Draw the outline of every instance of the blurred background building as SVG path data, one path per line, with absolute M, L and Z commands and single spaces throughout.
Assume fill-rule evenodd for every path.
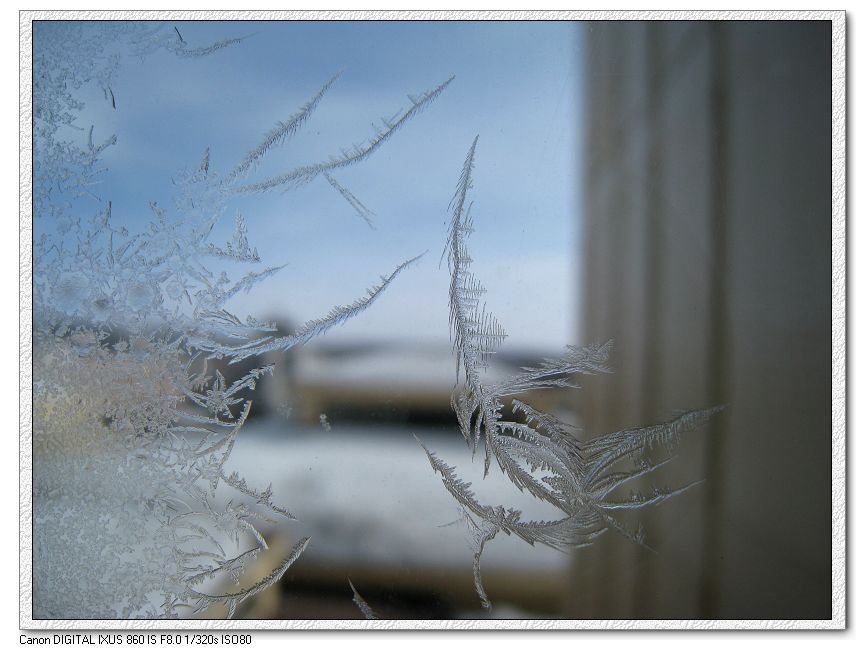
M 615 372 L 581 393 L 580 410 L 588 431 L 601 432 L 665 419 L 678 409 L 727 404 L 708 430 L 685 442 L 674 468 L 667 473 L 671 486 L 704 476 L 706 482 L 647 516 L 648 541 L 657 555 L 612 536 L 575 556 L 566 615 L 581 618 L 830 618 L 831 272 L 831 47 L 829 22 L 736 22 L 599 22 L 586 25 L 585 70 L 587 104 L 582 315 L 584 340 L 616 339 Z

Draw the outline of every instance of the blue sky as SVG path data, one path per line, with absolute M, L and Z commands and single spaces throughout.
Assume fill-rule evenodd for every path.
M 95 140 L 115 132 L 119 141 L 104 157 L 109 170 L 97 192 L 113 202 L 115 216 L 130 223 L 150 218 L 148 200 L 170 205 L 171 177 L 180 167 L 197 165 L 206 146 L 211 148 L 211 167 L 226 172 L 277 122 L 290 116 L 338 70 L 344 72 L 299 134 L 267 156 L 254 178 L 264 178 L 299 164 L 317 162 L 373 135 L 371 123 L 408 107 L 407 93 L 419 94 L 456 75 L 445 92 L 366 162 L 333 175 L 376 214 L 377 230 L 370 230 L 323 177 L 293 192 L 241 197 L 233 202 L 215 239 L 218 243 L 229 239 L 236 209 L 247 218 L 251 241 L 268 265 L 287 264 L 286 268 L 228 306 L 240 315 L 289 318 L 295 323 L 324 314 L 333 305 L 352 301 L 402 261 L 429 249 L 425 259 L 400 277 L 373 309 L 329 335 L 329 339 L 448 339 L 447 272 L 438 262 L 447 235 L 448 207 L 469 145 L 479 135 L 473 199 L 476 231 L 471 240 L 476 275 L 488 288 L 487 304 L 510 333 L 510 345 L 554 350 L 577 340 L 579 196 L 581 137 L 581 39 L 578 25 L 561 22 L 176 22 L 184 40 L 194 47 L 227 37 L 252 35 L 241 43 L 201 59 L 179 59 L 165 52 L 126 61 L 114 88 L 118 110 L 112 110 L 99 91 L 87 97 L 82 122 L 96 124 Z

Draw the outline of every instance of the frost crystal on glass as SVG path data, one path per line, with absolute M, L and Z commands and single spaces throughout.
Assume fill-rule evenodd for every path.
M 268 574 L 251 584 L 243 575 L 268 545 L 260 530 L 263 523 L 291 522 L 294 518 L 286 505 L 274 502 L 270 486 L 226 470 L 226 462 L 252 407 L 252 391 L 273 366 L 257 363 L 263 353 L 300 345 L 364 311 L 416 257 L 398 266 L 353 303 L 337 307 L 286 336 L 277 336 L 275 326 L 229 313 L 226 302 L 283 269 L 263 264 L 243 214 L 234 214 L 234 234 L 227 242 L 210 236 L 230 200 L 251 192 L 292 189 L 322 176 L 368 223 L 371 213 L 331 173 L 363 161 L 443 92 L 449 81 L 421 94 L 410 108 L 385 121 L 368 142 L 321 162 L 256 180 L 256 163 L 295 134 L 340 76 L 335 75 L 296 113 L 274 125 L 236 166 L 222 173 L 210 159 L 218 141 L 175 177 L 173 206 L 150 202 L 148 220 L 131 225 L 95 187 L 104 171 L 104 154 L 118 139 L 98 125 L 82 125 L 81 89 L 96 87 L 112 110 L 124 111 L 124 98 L 116 95 L 118 70 L 129 56 L 146 57 L 160 50 L 185 58 L 229 55 L 246 37 L 196 45 L 187 42 L 179 28 L 164 24 L 60 21 L 36 23 L 33 71 L 34 155 L 34 393 L 33 432 L 34 618 L 194 617 L 209 608 L 232 617 L 243 602 L 277 582 L 309 545 L 309 538 L 295 538 L 291 550 Z M 243 376 L 229 379 L 224 367 L 248 359 Z M 243 269 L 232 276 L 225 268 Z
M 454 78 L 432 80 L 402 108 L 372 124 L 373 135 L 277 173 L 265 173 L 263 160 L 304 130 L 344 75 L 328 71 L 309 88 L 309 100 L 262 132 L 259 141 L 227 166 L 219 163 L 220 141 L 192 152 L 171 180 L 171 201 L 151 199 L 137 215 L 124 214 L 100 184 L 119 139 L 103 125 L 85 123 L 84 97 L 95 89 L 112 113 L 129 109 L 117 78 L 128 59 L 170 54 L 179 67 L 201 57 L 222 57 L 248 45 L 251 34 L 196 44 L 186 28 L 168 23 L 40 22 L 34 28 L 33 95 L 34 178 L 33 487 L 33 618 L 169 618 L 242 614 L 246 602 L 280 580 L 315 540 L 290 533 L 284 557 L 263 564 L 269 546 L 265 526 L 280 526 L 293 533 L 291 504 L 277 501 L 270 480 L 229 470 L 228 460 L 252 410 L 254 391 L 274 369 L 272 358 L 324 334 L 369 309 L 421 256 L 407 250 L 401 263 L 364 282 L 367 291 L 286 333 L 274 324 L 234 314 L 230 302 L 286 269 L 261 258 L 252 215 L 244 212 L 251 195 L 296 190 L 314 182 L 330 188 L 361 230 L 376 229 L 373 210 L 340 179 L 345 169 L 365 163 L 447 90 Z M 468 242 L 474 226 L 469 197 L 478 139 L 474 140 L 465 161 L 453 200 L 445 250 L 450 280 L 450 327 L 456 355 L 456 385 L 450 398 L 457 425 L 473 456 L 482 450 L 485 476 L 495 464 L 515 487 L 561 512 L 557 519 L 530 521 L 517 509 L 482 503 L 456 470 L 421 442 L 431 466 L 459 506 L 473 556 L 473 583 L 483 608 L 492 607 L 482 581 L 481 555 L 500 533 L 561 550 L 588 545 L 611 529 L 645 546 L 644 529 L 630 527 L 621 515 L 667 500 L 694 485 L 620 496 L 623 487 L 665 465 L 680 435 L 701 426 L 720 407 L 685 412 L 665 423 L 581 439 L 571 425 L 531 406 L 533 390 L 575 387 L 574 376 L 607 373 L 611 342 L 575 347 L 506 378 L 487 379 L 487 366 L 508 335 L 484 302 L 485 288 L 472 271 Z M 355 605 L 367 619 L 380 618 L 349 581 Z M 317 424 L 330 440 L 339 431 L 322 411 Z M 275 412 L 290 419 L 292 399 L 279 402 Z
M 492 384 L 483 381 L 487 362 L 507 337 L 504 329 L 481 301 L 486 290 L 473 273 L 467 240 L 473 231 L 472 205 L 467 203 L 478 140 L 477 136 L 468 151 L 452 203 L 452 216 L 445 252 L 450 272 L 450 324 L 457 360 L 457 385 L 450 398 L 461 432 L 474 455 L 484 443 L 484 476 L 489 472 L 493 459 L 514 486 L 561 510 L 561 518 L 545 521 L 526 521 L 518 509 L 480 504 L 469 484 L 421 442 L 431 465 L 462 510 L 474 553 L 473 571 L 476 591 L 485 609 L 492 607 L 481 580 L 480 561 L 484 548 L 499 532 L 518 537 L 531 544 L 539 543 L 561 550 L 589 545 L 610 529 L 645 547 L 644 528 L 631 529 L 616 516 L 622 512 L 655 505 L 692 487 L 694 483 L 674 489 L 653 489 L 650 495 L 634 494 L 625 500 L 615 497 L 616 491 L 627 483 L 649 474 L 671 460 L 650 461 L 646 456 L 655 446 L 671 453 L 681 435 L 705 423 L 720 407 L 685 412 L 667 423 L 609 433 L 582 442 L 573 428 L 551 414 L 540 412 L 515 397 L 538 389 L 575 387 L 574 376 L 609 372 L 608 357 L 612 342 L 584 347 L 569 346 L 562 358 L 545 360 L 537 367 L 524 367 L 521 373 Z

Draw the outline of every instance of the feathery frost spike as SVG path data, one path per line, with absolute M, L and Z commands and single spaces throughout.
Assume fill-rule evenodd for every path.
M 654 426 L 626 430 L 610 433 L 591 440 L 584 447 L 587 460 L 586 482 L 591 485 L 600 480 L 603 472 L 623 458 L 642 454 L 659 445 L 664 445 L 669 448 L 676 445 L 681 434 L 693 430 L 707 421 L 713 415 L 723 410 L 724 406 L 717 406 L 706 409 L 686 412 L 674 419 Z
M 471 231 L 468 212 L 465 208 L 467 194 L 472 185 L 471 175 L 478 139 L 476 135 L 466 157 L 454 197 L 451 202 L 452 216 L 450 231 L 443 256 L 447 251 L 451 280 L 449 292 L 450 302 L 450 323 L 454 346 L 458 353 L 457 370 L 463 369 L 470 392 L 476 394 L 480 392 L 480 372 L 485 366 L 486 358 L 496 350 L 506 336 L 505 330 L 493 316 L 478 306 L 478 297 L 486 291 L 470 271 L 471 259 L 467 252 L 466 238 Z M 482 408 L 482 411 L 492 412 L 490 408 Z
M 450 254 L 452 263 L 465 256 L 460 255 L 459 244 L 454 241 L 459 228 L 464 227 L 462 221 L 465 202 L 467 193 L 472 186 L 471 181 L 471 174 L 474 164 L 475 153 L 479 136 L 477 134 L 466 156 L 455 194 L 451 201 L 453 208 L 451 224 L 448 237 L 441 257 L 443 261 L 445 254 Z M 452 269 L 453 273 L 457 269 Z
M 375 214 L 365 206 L 346 188 L 337 182 L 329 173 L 325 172 L 324 175 L 332 187 L 337 190 L 340 194 L 354 209 L 357 213 L 367 224 L 371 229 L 375 229 L 375 224 L 371 218 Z
M 224 603 L 229 609 L 229 618 L 233 617 L 237 607 L 247 599 L 252 597 L 276 583 L 283 576 L 287 570 L 301 555 L 308 545 L 310 538 L 306 536 L 296 544 L 284 561 L 268 575 L 247 589 L 239 591 L 215 595 L 204 594 L 190 588 L 186 588 L 191 597 L 206 606 L 215 603 Z
M 289 511 L 274 504 L 271 499 L 272 493 L 271 487 L 262 492 L 249 487 L 244 479 L 240 478 L 238 474 L 236 472 L 226 476 L 223 472 L 220 478 L 228 485 L 234 488 L 240 492 L 256 500 L 256 502 L 265 506 L 274 512 L 290 520 L 297 520 L 297 518 Z
M 241 292 L 248 293 L 253 287 L 257 283 L 273 275 L 285 267 L 285 265 L 275 267 L 270 267 L 258 272 L 249 272 L 231 287 L 225 290 L 215 292 L 215 294 L 208 304 L 209 308 L 219 308 L 232 297 Z
M 353 593 L 353 601 L 363 614 L 367 620 L 376 620 L 380 618 L 360 595 L 350 579 L 348 581 Z
M 335 307 L 324 317 L 308 321 L 296 332 L 289 336 L 269 340 L 264 343 L 242 348 L 223 348 L 216 346 L 211 348 L 211 352 L 218 352 L 232 356 L 231 363 L 236 363 L 246 358 L 278 350 L 285 351 L 297 345 L 302 344 L 316 337 L 356 316 L 373 304 L 399 274 L 422 257 L 424 253 L 402 263 L 387 277 L 382 276 L 382 281 L 367 290 L 367 295 L 347 305 Z
M 568 377 L 576 374 L 591 375 L 611 372 L 608 363 L 610 349 L 614 343 L 610 340 L 601 345 L 591 345 L 583 347 L 567 346 L 567 353 L 561 359 L 545 359 L 541 366 L 523 368 L 523 373 L 511 377 L 496 385 L 495 390 L 498 394 L 505 395 L 519 393 L 542 388 L 555 387 L 575 387 Z
M 461 511 L 463 520 L 469 532 L 472 549 L 474 553 L 473 564 L 473 574 L 475 590 L 480 599 L 482 607 L 488 610 L 492 608 L 491 602 L 483 586 L 480 562 L 486 543 L 492 540 L 501 529 L 483 519 L 479 525 L 463 507 Z
M 249 35 L 241 37 L 233 38 L 228 38 L 217 41 L 209 45 L 196 48 L 187 48 L 186 43 L 181 40 L 181 45 L 177 46 L 174 51 L 177 56 L 188 58 L 203 57 L 230 46 L 239 43 L 251 36 Z
M 268 191 L 279 187 L 290 189 L 310 182 L 323 173 L 355 164 L 367 158 L 385 142 L 409 120 L 418 114 L 441 94 L 455 77 L 451 77 L 431 91 L 424 93 L 417 103 L 400 116 L 389 129 L 371 140 L 364 146 L 356 146 L 354 151 L 349 152 L 343 151 L 343 157 L 336 160 L 299 167 L 284 174 L 238 188 L 236 192 L 257 192 Z
M 318 92 L 303 105 L 300 110 L 285 121 L 278 122 L 264 137 L 257 147 L 248 153 L 244 159 L 229 173 L 229 177 L 235 177 L 245 172 L 259 159 L 271 149 L 283 143 L 297 132 L 300 127 L 312 114 L 325 94 L 343 73 L 338 72 L 320 88 Z

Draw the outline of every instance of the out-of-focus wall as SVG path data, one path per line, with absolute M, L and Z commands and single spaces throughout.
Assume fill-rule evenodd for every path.
M 659 480 L 673 486 L 704 477 L 705 482 L 643 516 L 653 553 L 610 535 L 575 555 L 568 615 L 580 618 L 830 618 L 831 272 L 831 75 L 830 22 L 652 22 L 590 23 L 586 27 L 587 137 L 583 246 L 582 340 L 616 339 L 615 375 L 588 380 L 579 400 L 587 431 L 597 433 L 666 419 L 680 409 L 727 404 L 711 425 L 684 440 L 679 457 Z

